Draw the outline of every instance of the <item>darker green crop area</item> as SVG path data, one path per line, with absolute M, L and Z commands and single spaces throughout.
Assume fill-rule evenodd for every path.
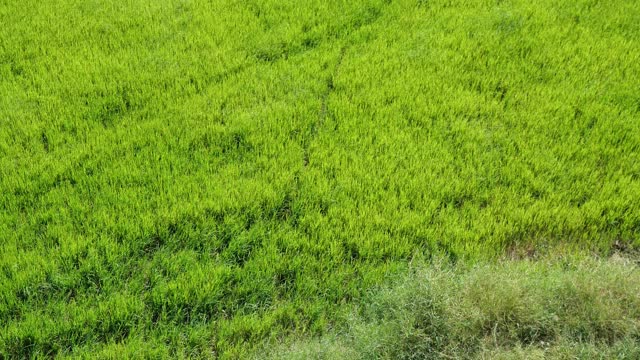
M 640 7 L 634 1 L 414 0 L 250 0 L 84 1 L 68 0 L 0 1 L 0 358 L 115 355 L 125 351 L 133 357 L 245 357 L 257 344 L 277 342 L 290 335 L 321 335 L 336 324 L 345 308 L 370 288 L 403 271 L 413 257 L 443 257 L 452 263 L 473 263 L 512 254 L 530 256 L 543 252 L 588 252 L 633 251 L 640 246 Z

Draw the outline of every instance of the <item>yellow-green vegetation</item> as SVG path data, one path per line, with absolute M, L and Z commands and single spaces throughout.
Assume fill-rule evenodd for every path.
M 610 250 L 633 252 L 640 244 L 640 5 L 637 1 L 479 0 L 235 0 L 4 0 L 0 6 L 0 358 L 55 356 L 207 357 L 242 358 L 265 344 L 287 343 L 292 338 L 317 338 L 341 325 L 352 304 L 365 302 L 368 291 L 407 271 L 410 258 L 442 258 L 463 268 L 509 255 L 530 257 L 543 252 L 610 254 Z M 594 301 L 549 335 L 575 334 L 553 344 L 598 352 L 600 333 L 589 327 L 587 312 L 606 316 Z M 554 308 L 554 286 L 538 290 L 534 317 Z M 519 339 L 511 356 L 536 345 L 507 330 L 504 341 Z M 526 278 L 528 267 L 546 282 L 545 267 L 526 261 L 516 266 Z M 621 317 L 637 320 L 638 315 L 627 301 L 619 305 Z M 619 338 L 638 342 L 638 335 L 625 327 Z M 482 283 L 494 281 L 490 272 L 474 272 Z M 570 274 L 589 274 L 587 264 Z M 581 298 L 566 294 L 558 298 L 574 301 Z M 470 282 L 464 273 L 452 281 Z M 575 335 L 584 326 L 586 339 Z M 475 333 L 454 330 L 451 336 Z

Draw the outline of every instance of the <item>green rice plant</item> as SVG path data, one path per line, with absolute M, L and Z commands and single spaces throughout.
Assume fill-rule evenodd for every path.
M 406 271 L 412 258 L 443 258 L 462 266 L 504 257 L 537 258 L 549 253 L 610 255 L 613 251 L 632 255 L 640 244 L 640 136 L 638 78 L 640 71 L 640 12 L 635 2 L 480 0 L 245 1 L 209 0 L 126 1 L 6 0 L 0 6 L 0 358 L 69 356 L 192 357 L 243 358 L 261 345 L 299 336 L 319 336 L 338 326 L 349 305 L 366 297 L 367 291 Z M 469 324 L 486 331 L 497 322 L 496 333 L 506 341 L 553 337 L 540 314 L 523 310 L 518 300 L 503 294 L 504 305 Z M 602 322 L 619 309 L 593 300 L 574 305 L 580 315 L 591 309 L 595 326 L 577 319 L 566 347 L 571 352 L 574 340 L 628 333 L 626 327 Z M 504 292 L 516 291 L 488 276 L 477 282 Z M 566 297 L 591 296 L 590 289 L 566 287 Z M 433 338 L 424 346 L 438 350 L 450 340 Z M 469 289 L 467 295 L 479 303 L 495 301 Z M 442 325 L 436 321 L 423 329 L 425 334 Z M 514 330 L 510 322 L 525 324 Z

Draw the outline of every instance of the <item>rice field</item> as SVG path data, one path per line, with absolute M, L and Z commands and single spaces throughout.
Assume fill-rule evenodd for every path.
M 311 350 L 316 339 L 338 337 L 355 308 L 372 302 L 371 292 L 406 277 L 417 262 L 425 272 L 452 271 L 463 285 L 475 266 L 511 270 L 524 279 L 579 276 L 607 264 L 612 253 L 632 260 L 625 270 L 636 275 L 640 242 L 640 3 L 634 1 L 414 0 L 163 0 L 23 0 L 0 1 L 0 358 L 248 358 L 282 346 L 300 340 Z M 590 317 L 576 314 L 544 340 L 590 355 L 638 354 L 637 282 L 630 282 L 617 313 L 631 323 L 612 338 L 637 352 L 606 353 L 597 335 L 574 336 Z M 547 274 L 538 258 L 579 258 L 580 270 Z M 356 334 L 346 330 L 346 340 L 329 341 L 371 358 L 402 358 L 404 353 L 370 351 L 350 341 Z M 540 345 L 517 336 L 506 339 L 513 359 Z M 459 356 L 451 337 L 432 357 Z M 465 355 L 496 357 L 494 350 L 475 346 Z M 532 300 L 548 304 L 557 286 Z M 365 319 L 363 329 L 375 328 L 378 320 Z M 391 318 L 388 326 L 412 324 Z M 570 333 L 570 343 L 552 340 Z M 432 267 L 433 261 L 448 263 L 444 268 Z M 489 328 L 503 318 L 489 318 Z

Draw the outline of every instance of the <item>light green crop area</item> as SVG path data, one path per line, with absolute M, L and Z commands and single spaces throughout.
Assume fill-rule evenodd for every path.
M 413 0 L 165 0 L 10 0 L 0 2 L 0 358 L 128 353 L 133 357 L 245 357 L 258 344 L 279 342 L 288 336 L 320 336 L 338 323 L 346 306 L 393 274 L 405 271 L 410 259 L 436 256 L 464 264 L 515 254 L 561 251 L 607 254 L 613 249 L 631 250 L 640 246 L 640 5 L 637 1 Z

